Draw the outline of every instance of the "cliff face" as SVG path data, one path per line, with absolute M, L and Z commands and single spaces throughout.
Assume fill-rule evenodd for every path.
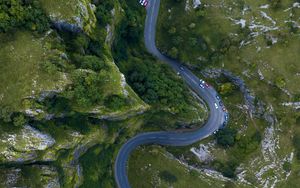
M 78 32 L 83 31 L 90 35 L 95 27 L 97 20 L 94 13 L 96 7 L 92 4 L 91 4 L 90 0 L 68 0 L 70 1 L 54 0 L 55 1 L 42 0 L 42 6 L 49 16 L 55 27 L 60 30 L 66 30 L 72 32 Z

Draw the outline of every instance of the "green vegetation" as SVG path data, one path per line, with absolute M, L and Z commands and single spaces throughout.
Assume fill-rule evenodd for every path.
M 194 170 L 189 170 L 184 166 L 178 162 L 168 156 L 164 149 L 160 147 L 155 146 L 147 147 L 142 147 L 135 151 L 133 153 L 129 161 L 129 180 L 133 188 L 143 187 L 144 188 L 149 188 L 154 186 L 159 187 L 169 187 L 171 186 L 175 188 L 188 187 L 201 187 L 205 188 L 212 187 L 222 187 L 228 183 L 216 180 L 213 180 L 209 177 L 202 174 Z M 135 178 L 140 177 L 142 178 Z
M 41 4 L 42 7 L 50 19 L 54 22 L 62 22 L 70 24 L 84 31 L 88 34 L 92 34 L 94 28 L 95 28 L 97 20 L 95 15 L 94 12 L 94 8 L 90 1 L 91 0 L 67 0 L 69 1 L 61 0 L 40 0 Z
M 183 84 L 170 68 L 155 60 L 147 53 L 143 44 L 143 25 L 145 17 L 145 13 L 135 1 L 128 1 L 122 5 L 125 9 L 125 16 L 121 21 L 117 29 L 119 31 L 115 39 L 113 47 L 114 56 L 121 71 L 124 72 L 130 85 L 134 90 L 145 102 L 154 106 L 158 109 L 159 113 L 163 113 L 160 111 L 167 111 L 169 114 L 169 118 L 173 114 L 178 114 L 178 118 L 186 122 L 197 122 L 205 120 L 203 114 L 204 108 L 194 103 L 195 98 L 192 98 L 187 86 Z M 165 122 L 166 117 L 161 116 L 155 124 L 161 124 L 161 122 Z M 179 104 L 178 101 L 182 101 Z
M 18 27 L 19 28 L 25 28 L 29 29 L 33 31 L 43 32 L 49 29 L 49 24 L 48 19 L 41 8 L 40 3 L 38 0 L 29 1 L 9 0 L 5 0 L 0 2 L 0 32 L 6 32 Z
M 61 58 L 61 54 L 63 53 L 60 48 L 56 47 L 60 45 L 56 38 L 55 34 L 51 34 L 46 37 L 39 36 L 39 37 L 34 36 L 28 32 L 24 31 L 19 31 L 12 34 L 0 34 L 1 47 L 0 52 L 0 68 L 1 72 L 0 77 L 1 82 L 0 87 L 0 102 L 1 106 L 5 106 L 12 111 L 15 111 L 19 109 L 23 109 L 22 101 L 27 97 L 34 96 L 42 91 L 51 90 L 58 90 L 63 88 L 66 83 L 68 83 L 68 79 L 62 74 L 61 70 L 54 64 L 58 63 L 66 67 L 66 61 Z M 49 70 L 51 66 L 51 72 Z
M 300 71 L 297 61 L 299 54 L 299 35 L 298 20 L 300 12 L 296 2 L 291 0 L 271 1 L 267 0 L 261 1 L 227 1 L 223 2 L 202 0 L 200 5 L 195 9 L 193 0 L 186 0 L 177 1 L 167 0 L 162 1 L 158 23 L 157 40 L 158 47 L 166 54 L 180 60 L 196 72 L 206 69 L 215 68 L 228 70 L 245 81 L 247 86 L 255 97 L 256 113 L 250 115 L 244 104 L 242 96 L 237 92 L 237 88 L 227 79 L 221 78 L 217 80 L 208 79 L 220 93 L 230 114 L 230 121 L 227 127 L 216 134 L 217 145 L 211 152 L 215 160 L 201 162 L 189 151 L 190 147 L 183 149 L 168 149 L 179 158 L 183 153 L 189 164 L 198 165 L 205 168 L 212 168 L 223 173 L 227 177 L 236 178 L 236 174 L 240 173 L 241 169 L 236 170 L 238 166 L 247 171 L 244 178 L 254 186 L 263 185 L 265 181 L 276 184 L 279 179 L 285 181 L 291 168 L 291 175 L 288 180 L 290 186 L 295 186 L 296 179 L 299 178 L 299 164 L 297 160 L 287 161 L 287 159 L 298 146 L 298 129 L 297 122 L 298 112 L 292 108 L 281 105 L 286 102 L 299 102 L 298 94 L 300 90 L 297 84 L 299 80 L 298 72 Z M 262 172 L 261 179 L 255 178 L 258 172 Z M 275 125 L 269 122 L 275 117 Z M 277 187 L 289 187 L 280 183 Z M 271 165 L 277 166 L 275 168 L 267 169 Z M 207 140 L 200 143 L 211 142 Z M 267 170 L 263 171 L 264 166 Z

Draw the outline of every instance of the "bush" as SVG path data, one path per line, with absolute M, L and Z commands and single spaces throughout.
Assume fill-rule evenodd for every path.
M 24 116 L 25 115 L 20 114 L 18 115 L 13 118 L 13 122 L 14 126 L 18 127 L 23 126 L 25 125 L 27 121 Z
M 221 95 L 228 95 L 232 93 L 235 88 L 233 84 L 229 82 L 223 84 L 218 88 L 220 89 L 218 89 Z
M 163 179 L 165 181 L 171 184 L 175 183 L 176 181 L 177 183 L 177 177 L 168 171 L 163 171 L 159 173 L 159 177 Z
M 95 71 L 97 72 L 101 70 L 105 67 L 105 61 L 96 56 L 92 55 L 90 55 L 82 56 L 78 54 L 74 54 L 73 57 L 74 60 L 78 68 L 86 69 L 90 69 Z
M 229 127 L 227 127 L 217 132 L 216 136 L 217 142 L 220 146 L 225 147 L 229 147 L 234 145 L 235 143 L 235 139 L 237 132 L 236 130 Z
M 92 73 L 81 71 L 75 71 L 72 75 L 72 81 L 73 85 L 72 86 L 67 92 L 67 97 L 74 100 L 77 104 L 83 107 L 89 107 L 100 102 L 103 98 L 103 97 L 99 91 L 100 91 L 104 81 L 105 73 L 100 72 L 102 73 L 96 74 L 98 73 Z
M 112 95 L 108 97 L 107 97 L 104 102 L 104 105 L 108 108 L 112 110 L 119 110 L 126 105 L 127 102 L 125 98 L 118 95 Z

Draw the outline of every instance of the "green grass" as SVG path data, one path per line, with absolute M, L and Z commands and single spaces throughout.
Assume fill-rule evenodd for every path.
M 195 10 L 185 11 L 186 1 L 180 1 L 175 3 L 171 0 L 161 1 L 160 17 L 159 15 L 157 36 L 158 46 L 165 52 L 170 53 L 170 48 L 175 47 L 179 49 L 178 58 L 187 64 L 200 67 L 212 65 L 213 66 L 224 67 L 238 73 L 243 72 L 247 66 L 252 66 L 256 68 L 251 73 L 257 75 L 257 70 L 260 69 L 266 79 L 276 84 L 281 77 L 284 81 L 283 88 L 288 90 L 293 94 L 299 93 L 299 88 L 296 84 L 300 77 L 296 75 L 300 70 L 296 60 L 299 59 L 299 36 L 296 31 L 293 33 L 289 24 L 285 22 L 289 20 L 296 21 L 300 12 L 297 8 L 287 11 L 283 11 L 293 6 L 294 1 L 288 0 L 282 0 L 278 9 L 263 9 L 259 8 L 261 5 L 270 4 L 268 0 L 260 1 L 241 1 L 238 3 L 233 3 L 236 1 L 227 1 L 222 4 L 218 1 L 201 1 L 202 5 L 207 4 L 206 8 L 201 9 L 204 13 L 203 17 L 196 16 L 200 10 Z M 274 27 L 271 21 L 261 15 L 263 11 L 274 20 L 276 21 L 276 26 L 280 29 L 263 33 L 258 29 L 254 29 L 253 32 L 261 32 L 257 37 L 250 38 L 248 28 L 251 23 L 264 25 L 270 27 Z M 246 20 L 246 27 L 242 28 L 234 23 L 231 19 L 237 20 L 242 19 Z M 270 47 L 270 36 L 278 38 L 278 42 Z M 239 48 L 241 41 L 252 42 L 244 47 Z M 197 44 L 195 45 L 190 41 L 191 37 L 197 39 Z M 173 34 L 168 32 L 173 26 L 177 31 Z M 178 44 L 173 41 L 179 38 L 183 39 Z M 243 13 L 244 7 L 249 7 L 250 9 Z M 207 46 L 206 50 L 201 48 L 202 45 Z M 260 46 L 260 52 L 256 52 Z M 252 17 L 257 17 L 254 21 Z M 195 24 L 193 28 L 189 26 Z M 191 5 L 193 1 L 189 1 Z M 288 15 L 293 14 L 291 17 Z
M 12 110 L 19 111 L 22 107 L 22 100 L 27 97 L 38 95 L 41 91 L 48 90 L 61 89 L 67 81 L 59 71 L 55 71 L 50 74 L 42 70 L 41 65 L 46 62 L 51 58 L 59 58 L 60 52 L 54 49 L 51 49 L 51 44 L 47 41 L 50 37 L 42 38 L 42 36 L 38 37 L 34 36 L 28 32 L 21 31 L 11 34 L 0 34 L 0 69 L 1 73 L 0 78 L 1 81 L 0 86 L 0 106 L 9 106 Z
M 147 188 L 154 187 L 164 188 L 168 187 L 181 188 L 183 187 L 188 188 L 195 188 L 199 187 L 203 188 L 214 187 L 222 187 L 226 182 L 217 181 L 205 176 L 201 174 L 196 171 L 191 171 L 181 164 L 174 160 L 169 158 L 163 148 L 154 146 L 148 147 L 142 147 L 135 151 L 133 153 L 129 161 L 129 167 L 128 172 L 129 180 L 133 188 L 141 188 L 139 187 Z M 164 171 L 167 171 L 176 177 L 177 181 L 173 183 L 168 182 L 161 178 L 159 174 Z

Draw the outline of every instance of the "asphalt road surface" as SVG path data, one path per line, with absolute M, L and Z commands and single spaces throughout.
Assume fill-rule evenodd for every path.
M 201 128 L 193 132 L 150 132 L 139 134 L 126 142 L 121 148 L 115 162 L 114 171 L 115 179 L 119 188 L 130 188 L 127 173 L 127 163 L 131 152 L 139 146 L 149 144 L 153 144 L 169 146 L 183 146 L 192 144 L 205 138 L 212 134 L 220 128 L 222 127 L 225 120 L 225 113 L 219 105 L 219 101 L 216 97 L 218 93 L 211 87 L 200 87 L 200 79 L 198 78 L 190 71 L 179 62 L 163 55 L 160 53 L 155 44 L 156 25 L 160 4 L 160 0 L 150 0 L 147 9 L 147 14 L 144 33 L 146 47 L 149 52 L 158 59 L 168 64 L 177 72 L 179 72 L 182 77 L 192 90 L 198 94 L 207 104 L 210 110 L 210 115 L 205 125 Z M 214 105 L 217 104 L 218 108 Z

